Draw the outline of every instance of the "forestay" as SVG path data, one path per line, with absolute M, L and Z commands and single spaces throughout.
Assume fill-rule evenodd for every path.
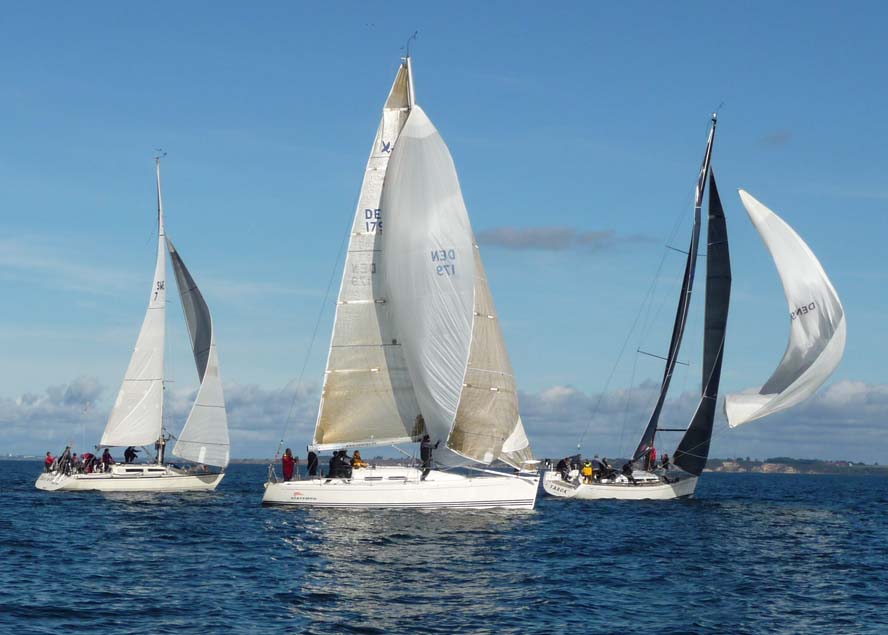
M 398 332 L 392 318 L 390 304 L 386 296 L 384 246 L 388 241 L 389 220 L 382 214 L 380 200 L 389 159 L 409 113 L 412 100 L 412 81 L 408 60 L 400 68 L 384 107 L 382 117 L 369 157 L 353 222 L 337 305 L 321 400 L 313 443 L 315 450 L 352 446 L 380 445 L 417 440 L 423 429 L 416 421 L 420 412 L 405 361 Z
M 499 458 L 517 466 L 531 458 L 530 448 L 519 417 L 515 384 L 489 288 L 467 213 L 453 160 L 443 139 L 420 107 L 414 105 L 391 159 L 382 195 L 382 208 L 388 224 L 386 228 L 389 247 L 383 255 L 386 287 L 394 319 L 400 332 L 415 393 L 433 443 L 444 440 L 450 452 L 437 451 L 435 460 L 447 466 L 474 462 L 489 463 Z
M 746 393 L 727 395 L 725 405 L 729 426 L 734 427 L 785 409 L 797 404 L 813 394 L 832 373 L 839 364 L 843 354 L 846 340 L 846 323 L 843 309 L 836 292 L 816 256 L 794 230 L 772 211 L 746 192 L 740 189 L 739 194 L 751 220 L 761 236 L 773 258 L 782 282 L 790 313 L 790 337 L 784 356 L 774 373 L 760 389 Z
M 200 384 L 194 404 L 173 450 L 174 455 L 190 461 L 224 468 L 228 465 L 230 448 L 227 418 L 212 319 L 207 305 L 199 289 L 172 242 L 168 240 L 167 244 L 171 258 L 189 333 Z
M 159 235 L 155 273 L 146 314 L 122 384 L 105 428 L 100 444 L 105 447 L 122 446 L 138 446 L 152 444 L 160 437 L 162 428 L 165 321 L 165 273 L 164 232 L 162 206 L 160 196 L 158 172 L 158 217 Z

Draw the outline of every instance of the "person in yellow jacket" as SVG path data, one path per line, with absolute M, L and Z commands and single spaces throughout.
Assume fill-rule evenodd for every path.
M 582 468 L 581 472 L 583 479 L 585 483 L 590 484 L 593 482 L 594 470 L 591 461 L 586 460 Z
M 351 464 L 352 468 L 365 468 L 369 467 L 369 464 L 363 461 L 359 451 L 355 450 L 352 457 Z

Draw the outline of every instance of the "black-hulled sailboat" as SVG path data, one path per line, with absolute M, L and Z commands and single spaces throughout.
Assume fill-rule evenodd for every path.
M 632 469 L 620 474 L 598 472 L 591 482 L 582 482 L 575 478 L 565 480 L 558 471 L 546 471 L 543 483 L 546 492 L 557 497 L 587 499 L 673 499 L 692 495 L 708 458 L 721 373 L 731 285 L 731 272 L 728 239 L 725 218 L 710 163 L 717 119 L 714 113 L 703 162 L 696 186 L 694 220 L 681 291 L 665 368 L 657 401 L 632 458 Z M 660 417 L 676 365 L 689 313 L 698 256 L 703 196 L 707 181 L 709 185 L 709 214 L 707 232 L 705 315 L 702 388 L 699 402 L 689 427 L 680 430 L 660 427 Z M 658 466 L 652 461 L 657 431 L 684 431 L 672 459 L 672 466 Z

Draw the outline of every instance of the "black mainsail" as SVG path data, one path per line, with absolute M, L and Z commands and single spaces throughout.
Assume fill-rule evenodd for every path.
M 717 117 L 713 114 L 712 123 L 702 164 L 696 187 L 695 198 L 694 220 L 681 291 L 663 377 L 657 401 L 648 423 L 631 460 L 636 461 L 644 456 L 653 448 L 659 420 L 679 355 L 680 348 L 688 317 L 692 294 L 698 254 L 699 239 L 701 224 L 701 211 L 704 191 L 709 170 Z
M 705 304 L 705 323 L 703 361 L 702 396 L 691 422 L 674 453 L 673 462 L 679 468 L 697 477 L 702 473 L 708 457 L 720 380 L 731 288 L 731 270 L 728 237 L 725 218 L 715 181 L 714 173 L 710 172 L 709 181 L 709 212 L 707 236 L 707 274 Z

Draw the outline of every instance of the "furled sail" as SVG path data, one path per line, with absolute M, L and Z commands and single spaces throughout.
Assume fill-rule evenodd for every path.
M 768 381 L 755 392 L 726 395 L 725 407 L 729 425 L 733 427 L 794 406 L 813 394 L 832 373 L 841 361 L 846 341 L 846 323 L 844 311 L 836 292 L 817 258 L 796 232 L 777 215 L 745 191 L 740 189 L 739 194 L 751 220 L 771 253 L 782 282 L 790 313 L 790 338 L 782 360 Z
M 710 171 L 709 182 L 709 211 L 707 235 L 707 256 L 704 329 L 702 396 L 689 426 L 673 455 L 673 463 L 678 467 L 694 475 L 701 475 L 708 458 L 720 381 L 731 288 L 731 269 L 728 236 L 724 213 L 717 188 L 714 173 Z
M 155 273 L 145 317 L 122 384 L 106 425 L 100 444 L 107 447 L 120 446 L 136 446 L 152 444 L 160 437 L 162 429 L 165 320 L 166 299 L 165 294 L 166 277 L 163 216 L 158 166 L 158 217 L 159 237 Z
M 173 450 L 174 455 L 190 461 L 224 468 L 228 465 L 230 448 L 227 418 L 212 319 L 207 305 L 194 280 L 171 241 L 167 240 L 168 249 L 170 254 L 191 341 L 200 384 L 194 404 Z
M 389 159 L 411 108 L 413 97 L 412 79 L 408 59 L 400 67 L 384 107 L 382 117 L 368 161 L 351 232 L 337 305 L 320 406 L 312 446 L 319 450 L 351 446 L 380 445 L 417 440 L 422 431 L 420 413 L 385 289 L 386 270 L 383 255 L 384 245 L 388 242 L 388 220 L 381 210 L 380 200 Z
M 532 455 L 518 412 L 515 383 L 490 291 L 464 203 L 453 160 L 441 136 L 420 107 L 414 106 L 402 131 L 388 168 L 382 199 L 389 248 L 384 252 L 385 280 L 394 320 L 401 334 L 408 368 L 431 442 L 444 441 L 447 445 L 434 455 L 441 464 L 489 463 L 499 458 L 518 467 Z
M 715 116 L 712 123 L 701 168 L 696 187 L 695 198 L 694 221 L 681 290 L 663 377 L 657 401 L 648 423 L 633 455 L 633 460 L 638 460 L 650 451 L 653 446 L 658 424 L 678 358 L 679 352 L 689 313 L 694 281 L 701 223 L 701 211 L 705 186 L 709 169 L 716 124 Z

